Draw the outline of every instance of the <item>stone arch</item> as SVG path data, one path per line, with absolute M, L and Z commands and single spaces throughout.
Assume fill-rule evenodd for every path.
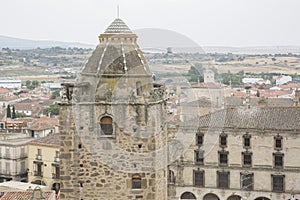
M 212 193 L 210 193 L 206 194 L 203 198 L 203 200 L 220 200 L 218 196 Z
M 54 189 L 57 195 L 60 189 L 60 183 L 55 182 L 56 183 L 53 183 L 51 188 L 53 191 Z
M 189 192 L 185 192 L 181 195 L 180 199 L 182 200 L 191 199 L 196 200 L 197 198 L 196 197 L 193 193 Z
M 272 200 L 266 197 L 259 197 L 254 200 Z
M 46 186 L 46 183 L 43 181 L 38 179 L 33 181 L 30 183 L 44 186 Z
M 241 196 L 237 195 L 232 195 L 228 197 L 227 200 L 240 200 L 243 198 Z

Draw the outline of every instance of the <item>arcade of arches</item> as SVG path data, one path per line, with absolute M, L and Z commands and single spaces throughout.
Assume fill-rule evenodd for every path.
M 181 195 L 180 200 L 197 200 L 196 196 L 191 192 L 185 192 Z M 220 198 L 216 195 L 212 193 L 208 193 L 210 194 L 206 194 L 203 198 L 203 200 L 220 200 Z M 228 196 L 227 200 L 241 200 L 242 198 L 241 196 L 237 195 L 233 195 L 229 197 Z M 254 200 L 270 200 L 269 198 L 265 197 L 259 197 Z

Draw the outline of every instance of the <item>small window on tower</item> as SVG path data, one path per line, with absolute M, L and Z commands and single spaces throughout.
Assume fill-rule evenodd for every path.
M 101 118 L 100 123 L 101 135 L 112 135 L 113 133 L 113 121 L 111 117 L 106 116 L 106 117 Z
M 274 137 L 274 140 L 275 144 L 274 145 L 276 150 L 282 150 L 282 136 L 277 135 L 277 136 Z
M 197 133 L 196 136 L 196 145 L 201 146 L 203 145 L 203 134 L 201 133 Z
M 219 136 L 220 147 L 224 147 L 223 148 L 227 147 L 227 135 L 225 133 L 221 133 L 220 138 Z
M 136 90 L 137 96 L 141 96 L 142 94 L 142 86 L 141 81 L 137 81 L 136 84 Z
M 248 133 L 244 135 L 243 138 L 244 142 L 243 140 L 244 149 L 245 147 L 246 149 L 251 147 L 251 137 Z
M 132 189 L 141 189 L 142 188 L 142 184 L 141 177 L 140 175 L 133 175 L 132 178 Z

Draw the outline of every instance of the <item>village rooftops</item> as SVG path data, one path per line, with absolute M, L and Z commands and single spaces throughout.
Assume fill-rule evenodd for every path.
M 33 198 L 32 199 L 34 192 L 35 191 L 32 190 L 28 191 L 13 191 L 5 193 L 1 198 L 1 200 L 32 200 Z M 55 191 L 42 191 L 43 200 L 56 200 L 55 193 Z
M 300 107 L 253 107 L 249 108 L 243 107 L 237 107 L 233 108 L 229 108 L 220 110 L 213 113 L 202 116 L 199 121 L 199 127 L 208 128 L 233 128 L 250 129 L 273 130 L 289 130 L 293 131 L 300 130 Z
M 43 146 L 58 147 L 60 146 L 59 134 L 55 134 L 53 135 L 41 138 L 34 140 L 29 143 L 31 145 L 39 145 Z

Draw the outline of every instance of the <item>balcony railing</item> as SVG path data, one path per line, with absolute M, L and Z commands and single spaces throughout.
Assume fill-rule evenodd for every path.
M 34 176 L 36 176 L 43 177 L 43 173 L 40 171 L 34 171 Z
M 58 157 L 54 157 L 54 162 L 60 163 L 58 162 L 60 162 L 60 158 Z
M 60 179 L 60 174 L 58 173 L 59 174 L 55 173 L 52 173 L 52 179 Z
M 36 160 L 42 160 L 42 155 L 37 154 L 36 156 Z

